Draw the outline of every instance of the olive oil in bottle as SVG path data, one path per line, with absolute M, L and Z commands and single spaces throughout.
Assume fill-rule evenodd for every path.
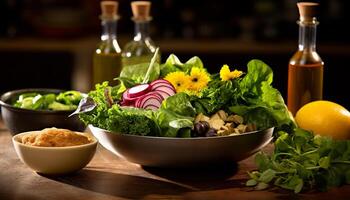
M 136 65 L 145 63 L 149 63 L 153 56 L 156 49 L 156 47 L 149 35 L 149 24 L 152 18 L 150 15 L 151 2 L 147 1 L 135 1 L 131 3 L 133 15 L 132 19 L 135 24 L 135 32 L 133 40 L 129 42 L 124 46 L 122 54 L 122 67 L 138 67 L 134 65 Z M 156 62 L 159 63 L 160 61 L 160 52 L 158 55 Z
M 316 51 L 316 29 L 318 22 L 315 16 L 316 14 L 317 3 L 304 2 L 296 4 L 298 5 L 300 16 L 300 20 L 298 21 L 299 27 L 299 50 L 294 54 L 289 63 L 288 74 L 288 97 L 287 102 L 290 112 L 294 115 L 304 105 L 312 101 L 318 100 L 322 99 L 323 93 L 323 73 L 324 63 Z
M 101 18 L 102 31 L 101 40 L 93 56 L 92 82 L 93 86 L 98 83 L 102 83 L 104 81 L 109 81 L 113 85 L 114 81 L 112 80 L 117 77 L 118 77 L 121 70 L 121 50 L 117 41 L 117 35 L 116 33 L 118 16 L 117 14 L 118 2 L 112 1 L 102 1 L 101 4 L 102 13 Z

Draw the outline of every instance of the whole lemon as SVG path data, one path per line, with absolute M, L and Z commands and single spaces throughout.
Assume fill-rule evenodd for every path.
M 317 101 L 311 102 L 305 105 L 297 112 L 295 120 L 298 126 L 306 130 L 313 131 L 313 133 L 325 136 L 329 136 L 335 139 L 350 139 L 350 112 L 339 104 L 333 102 L 320 100 L 321 101 Z

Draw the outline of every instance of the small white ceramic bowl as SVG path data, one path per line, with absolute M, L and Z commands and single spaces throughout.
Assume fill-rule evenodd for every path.
M 92 142 L 87 144 L 74 146 L 64 147 L 39 147 L 27 145 L 21 143 L 23 136 L 29 134 L 39 131 L 29 131 L 31 132 L 26 132 L 15 135 L 12 139 L 14 146 L 16 152 L 20 160 L 36 172 L 43 174 L 53 175 L 70 173 L 79 170 L 83 168 L 90 162 L 94 155 L 96 151 L 97 143 L 97 139 L 90 134 L 86 133 L 77 132 L 77 133 L 86 135 L 92 139 Z

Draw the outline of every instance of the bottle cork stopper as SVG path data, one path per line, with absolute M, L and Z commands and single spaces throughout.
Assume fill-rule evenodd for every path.
M 318 3 L 310 2 L 299 2 L 301 3 L 297 3 L 297 4 L 299 11 L 300 17 L 300 21 L 313 21 L 317 14 L 317 9 L 319 5 Z
M 114 19 L 118 18 L 117 12 L 118 8 L 118 2 L 114 1 L 101 1 L 101 12 L 102 10 L 101 18 L 108 19 Z
M 150 14 L 151 2 L 147 1 L 133 1 L 135 2 L 131 2 L 131 4 L 133 15 L 134 16 L 133 19 L 136 20 L 149 20 L 151 19 Z

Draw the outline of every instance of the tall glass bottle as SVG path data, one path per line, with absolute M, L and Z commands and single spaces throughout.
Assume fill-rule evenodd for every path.
M 135 32 L 133 40 L 129 42 L 124 46 L 122 54 L 122 67 L 135 67 L 135 65 L 145 63 L 149 63 L 152 58 L 155 51 L 156 47 L 149 34 L 149 25 L 151 20 L 150 13 L 151 2 L 145 1 L 135 1 L 131 3 L 133 15 L 132 19 L 135 24 Z M 156 62 L 160 63 L 160 52 Z
M 119 18 L 117 14 L 118 2 L 112 1 L 101 1 L 101 7 L 102 11 L 101 20 L 102 29 L 101 40 L 93 56 L 93 73 L 92 80 L 93 86 L 104 81 L 108 81 L 113 84 L 113 78 L 118 77 L 121 70 L 121 50 L 119 45 L 117 41 L 117 33 L 116 35 L 117 27 L 117 22 L 118 18 Z
M 298 5 L 300 16 L 300 20 L 298 21 L 299 27 L 299 46 L 298 51 L 294 54 L 289 63 L 288 76 L 288 98 L 287 100 L 288 108 L 294 116 L 298 110 L 304 105 L 309 102 L 322 99 L 323 93 L 323 73 L 324 63 L 316 51 L 316 28 L 319 23 L 315 17 L 317 4 L 318 3 L 304 2 L 296 4 Z

